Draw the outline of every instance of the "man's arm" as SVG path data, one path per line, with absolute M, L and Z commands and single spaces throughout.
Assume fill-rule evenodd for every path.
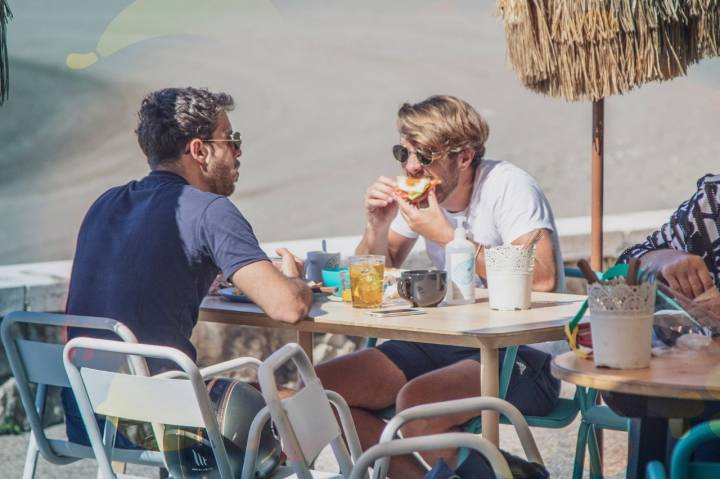
M 690 298 L 694 298 L 715 285 L 705 262 L 700 256 L 685 252 L 672 249 L 659 249 L 645 253 L 640 257 L 641 267 L 661 274 L 662 278 L 667 282 L 671 289 L 675 290 Z
M 407 238 L 391 230 L 388 225 L 385 231 L 378 231 L 368 225 L 361 241 L 357 247 L 355 253 L 359 255 L 364 254 L 371 254 L 384 255 L 386 259 L 386 266 L 391 267 L 400 267 L 407 258 L 417 239 Z
M 717 238 L 717 227 L 708 228 L 706 224 L 708 219 L 704 212 L 716 211 L 718 206 L 717 183 L 713 177 L 705 176 L 698 181 L 698 189 L 692 197 L 681 204 L 666 223 L 653 233 L 642 243 L 630 247 L 619 256 L 618 263 L 627 263 L 631 257 L 640 258 L 642 268 L 658 273 L 668 284 L 671 288 L 692 299 L 715 286 L 715 279 L 718 273 L 718 264 L 714 257 L 712 246 Z
M 543 234 L 536 245 L 533 278 L 533 291 L 550 292 L 555 290 L 557 286 L 557 270 L 551 234 L 555 234 L 550 230 L 542 228 Z M 477 255 L 475 263 L 476 271 L 479 276 L 486 280 L 487 276 L 484 251 Z M 532 236 L 535 230 L 533 230 L 513 240 L 511 244 L 518 245 L 522 245 Z
M 312 301 L 312 293 L 305 281 L 300 278 L 297 270 L 289 273 L 295 277 L 287 277 L 279 271 L 268 261 L 257 261 L 239 269 L 231 277 L 232 283 L 237 287 L 273 319 L 290 323 L 295 323 L 307 317 Z M 283 254 L 283 267 L 286 262 Z
M 365 207 L 368 220 L 363 237 L 356 249 L 356 254 L 367 254 L 384 255 L 386 259 L 386 266 L 393 267 L 401 266 L 415 243 L 416 239 L 405 237 L 391 230 L 391 224 L 398 211 L 397 201 L 394 190 L 397 185 L 392 179 L 380 176 L 367 190 L 365 197 Z

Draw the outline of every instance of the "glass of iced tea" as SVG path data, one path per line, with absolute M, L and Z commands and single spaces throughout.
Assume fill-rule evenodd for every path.
M 358 256 L 351 256 L 349 260 L 349 270 L 352 294 L 352 301 L 353 307 L 360 308 L 376 308 L 381 307 L 383 296 L 383 279 L 384 273 L 385 257 L 381 255 L 360 255 Z

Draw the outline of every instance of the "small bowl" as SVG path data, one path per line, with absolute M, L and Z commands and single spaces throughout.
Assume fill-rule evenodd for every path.
M 327 287 L 333 287 L 337 288 L 334 296 L 341 296 L 342 292 L 342 287 L 340 273 L 343 271 L 347 271 L 350 269 L 347 267 L 338 267 L 336 268 L 327 268 L 321 270 L 322 278 L 323 285 Z

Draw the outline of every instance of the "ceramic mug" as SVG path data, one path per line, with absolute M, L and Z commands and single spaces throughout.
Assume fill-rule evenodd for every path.
M 444 300 L 447 289 L 447 275 L 446 271 L 434 270 L 411 270 L 402 273 L 397 285 L 399 295 L 403 298 L 413 303 L 414 307 L 430 307 L 435 306 Z

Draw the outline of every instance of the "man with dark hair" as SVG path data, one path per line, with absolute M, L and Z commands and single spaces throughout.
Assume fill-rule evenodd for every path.
M 79 232 L 67 306 L 68 314 L 109 317 L 124 323 L 134 332 L 140 342 L 177 348 L 193 359 L 197 356 L 189 337 L 197 320 L 200 303 L 219 271 L 274 319 L 295 323 L 306 316 L 313 297 L 300 276 L 300 264 L 285 248 L 276 252 L 282 256 L 282 273 L 275 268 L 261 249 L 249 223 L 227 197 L 233 192 L 238 173 L 241 142 L 239 133 L 233 131 L 227 113 L 234 105 L 231 95 L 192 88 L 168 88 L 148 94 L 142 102 L 137 130 L 138 141 L 152 171 L 143 179 L 110 189 L 98 198 L 87 213 Z M 69 440 L 76 442 L 89 443 L 71 391 L 63 390 Z M 119 436 L 118 447 L 129 447 Z M 69 330 L 69 337 L 80 335 L 79 331 Z

